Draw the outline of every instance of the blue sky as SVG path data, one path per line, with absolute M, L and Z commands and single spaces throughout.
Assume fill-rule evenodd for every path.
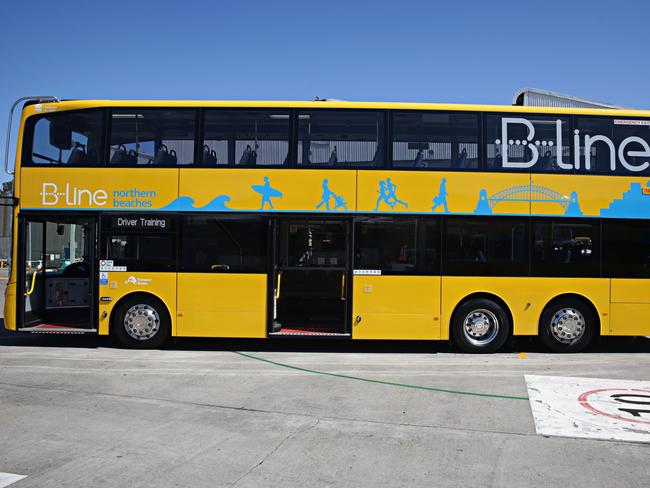
M 7 1 L 0 4 L 0 126 L 3 156 L 7 112 L 13 100 L 27 94 L 52 94 L 65 98 L 160 99 L 312 99 L 316 96 L 352 100 L 490 103 L 510 104 L 515 91 L 527 85 L 639 108 L 650 108 L 650 56 L 647 37 L 650 2 L 643 0 L 614 2 L 551 0 L 533 2 L 508 0 L 449 2 L 423 1 L 259 1 L 231 2 L 187 0 L 168 2 L 160 0 L 52 1 Z

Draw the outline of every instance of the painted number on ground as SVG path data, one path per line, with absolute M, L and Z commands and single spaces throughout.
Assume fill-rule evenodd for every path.
M 537 433 L 543 435 L 645 442 L 650 443 L 650 381 L 619 380 L 526 375 L 526 381 Z

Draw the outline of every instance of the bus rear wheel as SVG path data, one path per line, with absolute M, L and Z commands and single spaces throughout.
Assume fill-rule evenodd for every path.
M 170 322 L 169 315 L 165 306 L 161 301 L 152 297 L 142 296 L 128 297 L 118 305 L 114 313 L 114 321 L 112 325 L 112 333 L 119 344 L 127 348 L 144 349 L 152 349 L 160 347 L 168 338 L 170 334 Z
M 453 317 L 451 327 L 451 334 L 454 344 L 466 353 L 492 353 L 501 348 L 509 336 L 510 330 L 510 321 L 507 314 L 500 305 L 490 299 L 469 299 L 457 309 Z
M 540 337 L 545 346 L 553 352 L 579 352 L 584 350 L 592 340 L 595 329 L 595 317 L 590 307 L 582 301 L 577 299 L 567 298 L 558 300 L 548 305 L 542 314 L 540 321 Z

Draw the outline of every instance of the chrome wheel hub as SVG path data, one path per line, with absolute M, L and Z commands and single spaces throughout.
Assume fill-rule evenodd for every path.
M 493 341 L 496 337 L 499 331 L 499 322 L 494 313 L 486 309 L 478 309 L 469 313 L 464 320 L 463 331 L 466 339 L 472 344 L 477 346 L 486 345 Z
M 149 339 L 156 335 L 160 327 L 160 318 L 158 312 L 150 306 L 145 304 L 139 304 L 130 308 L 127 312 L 124 319 L 124 327 L 128 335 L 134 339 L 142 341 Z
M 581 338 L 585 330 L 585 320 L 583 316 L 578 310 L 571 308 L 562 308 L 555 313 L 551 320 L 551 333 L 554 339 L 564 344 L 573 344 Z

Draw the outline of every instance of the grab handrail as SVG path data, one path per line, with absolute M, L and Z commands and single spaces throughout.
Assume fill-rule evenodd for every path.
M 34 271 L 32 276 L 30 289 L 26 292 L 23 294 L 26 296 L 30 296 L 33 292 L 35 287 L 35 283 L 37 274 L 40 270 L 41 269 L 38 269 Z
M 9 114 L 9 118 L 7 127 L 7 131 L 5 149 L 5 160 L 4 167 L 6 175 L 13 175 L 14 173 L 9 171 L 9 151 L 13 116 L 16 108 L 19 104 L 27 101 L 48 102 L 60 102 L 59 98 L 54 96 L 28 96 L 17 99 L 12 105 Z

